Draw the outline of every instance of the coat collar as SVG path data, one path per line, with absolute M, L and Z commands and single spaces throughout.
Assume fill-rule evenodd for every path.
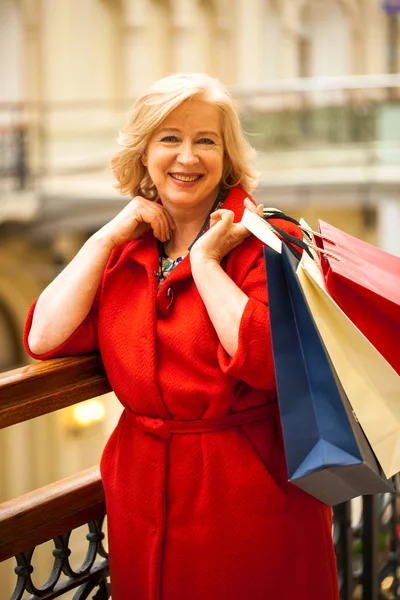
M 244 210 L 244 202 L 245 198 L 250 198 L 252 201 L 252 197 L 239 185 L 232 188 L 223 206 L 223 208 L 233 211 L 235 215 L 234 222 L 239 222 L 243 216 Z

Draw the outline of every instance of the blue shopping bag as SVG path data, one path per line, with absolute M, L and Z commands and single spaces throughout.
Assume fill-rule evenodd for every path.
M 264 247 L 264 255 L 267 277 L 272 343 L 280 413 L 289 479 L 294 484 L 325 503 L 332 506 L 360 495 L 392 491 L 392 486 L 384 475 L 362 430 L 356 419 L 327 353 L 296 275 L 297 260 L 283 243 L 282 255 L 268 247 Z

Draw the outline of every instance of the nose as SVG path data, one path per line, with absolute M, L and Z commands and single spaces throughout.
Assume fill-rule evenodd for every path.
M 191 142 L 192 141 L 184 141 L 181 146 L 179 154 L 177 158 L 178 162 L 183 165 L 187 167 L 193 166 L 197 164 L 199 159 L 195 151 L 195 148 Z

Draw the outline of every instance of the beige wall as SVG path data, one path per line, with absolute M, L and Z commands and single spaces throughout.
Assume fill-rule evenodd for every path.
M 387 69 L 387 19 L 375 0 L 365 0 L 359 3 L 354 0 L 202 0 L 22 0 L 4 0 L 0 5 L 0 19 L 3 23 L 0 47 L 8 50 L 0 53 L 0 74 L 7 85 L 2 87 L 1 94 L 12 98 L 37 97 L 47 100 L 75 101 L 132 98 L 157 78 L 175 71 L 200 70 L 210 72 L 229 84 L 257 83 L 275 78 L 299 76 L 304 44 L 308 45 L 309 75 L 380 73 Z

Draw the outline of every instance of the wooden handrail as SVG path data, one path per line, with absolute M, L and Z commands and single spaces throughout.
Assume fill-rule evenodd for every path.
M 111 391 L 111 387 L 106 376 L 102 362 L 99 354 L 92 354 L 83 356 L 49 360 L 10 371 L 0 374 L 0 429 L 21 422 L 40 416 Z
M 106 512 L 103 489 L 98 467 L 93 467 L 74 475 L 26 494 L 16 499 L 0 504 L 0 562 L 12 557 L 19 553 L 52 539 L 57 536 L 102 516 Z
M 96 466 L 69 477 L 28 493 L 15 499 L 0 504 L 0 562 L 54 538 L 104 515 L 106 511 L 103 489 L 98 466 Z M 104 370 L 100 355 L 96 354 L 60 359 L 47 360 L 0 374 L 0 429 L 33 418 L 111 391 L 111 387 Z

